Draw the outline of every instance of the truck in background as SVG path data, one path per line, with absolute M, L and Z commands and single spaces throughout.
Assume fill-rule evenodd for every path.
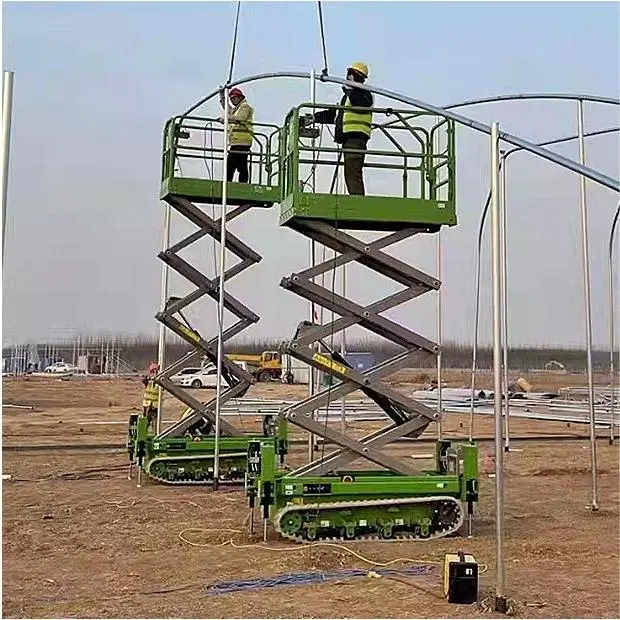
M 236 362 L 244 362 L 248 365 L 248 370 L 258 382 L 266 382 L 272 380 L 280 380 L 282 377 L 283 365 L 282 367 L 281 356 L 278 351 L 265 351 L 260 354 L 226 354 L 227 358 Z

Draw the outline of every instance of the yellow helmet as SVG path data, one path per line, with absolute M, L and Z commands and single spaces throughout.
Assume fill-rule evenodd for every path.
M 368 66 L 364 63 L 359 62 L 355 62 L 348 67 L 348 70 L 353 70 L 361 74 L 366 78 L 368 78 L 369 72 Z

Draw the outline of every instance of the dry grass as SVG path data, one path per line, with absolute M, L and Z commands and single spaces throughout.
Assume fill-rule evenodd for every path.
M 270 551 L 254 545 L 245 528 L 247 509 L 243 490 L 223 490 L 215 494 L 204 488 L 176 488 L 147 483 L 140 490 L 125 475 L 125 454 L 61 451 L 46 453 L 4 453 L 3 471 L 16 479 L 3 483 L 3 608 L 6 617 L 494 617 L 487 600 L 470 607 L 448 605 L 441 596 L 439 571 L 418 577 L 393 579 L 360 578 L 314 586 L 244 592 L 215 596 L 204 593 L 204 585 L 220 581 L 271 576 L 289 572 L 370 566 L 340 548 L 285 545 L 270 532 L 270 545 L 287 551 Z M 599 443 L 601 510 L 592 514 L 587 508 L 590 484 L 588 445 L 584 442 L 531 442 L 506 456 L 506 553 L 508 596 L 514 600 L 514 614 L 520 617 L 618 617 L 618 448 Z M 125 425 L 94 425 L 94 421 L 123 421 L 140 399 L 141 387 L 138 381 L 68 383 L 30 380 L 4 382 L 5 399 L 38 406 L 37 412 L 4 408 L 3 437 L 5 444 L 123 441 Z M 481 475 L 481 499 L 472 540 L 457 538 L 417 543 L 357 543 L 349 547 L 379 563 L 398 557 L 440 562 L 444 553 L 462 549 L 490 567 L 480 580 L 483 598 L 494 585 L 494 479 Z M 576 431 L 557 424 L 515 420 L 513 430 L 518 434 Z M 254 396 L 288 398 L 282 394 L 304 395 L 306 387 L 256 386 Z M 481 462 L 486 472 L 492 469 L 491 444 L 481 445 Z M 458 433 L 462 419 L 450 417 L 447 432 Z M 416 448 L 400 445 L 393 452 L 404 459 Z M 59 476 L 99 468 L 90 478 Z M 479 433 L 491 432 L 491 420 L 479 419 Z M 301 463 L 305 453 L 300 448 L 290 458 Z

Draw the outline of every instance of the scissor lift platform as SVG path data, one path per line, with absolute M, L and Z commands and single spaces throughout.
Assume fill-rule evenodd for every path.
M 332 321 L 326 324 L 305 321 L 300 323 L 292 339 L 282 344 L 282 352 L 339 381 L 279 412 L 281 418 L 337 446 L 291 471 L 275 471 L 273 447 L 265 442 L 253 442 L 248 460 L 248 495 L 259 494 L 264 516 L 282 536 L 301 542 L 338 538 L 346 540 L 400 537 L 411 540 L 446 536 L 458 531 L 477 500 L 477 453 L 474 445 L 451 446 L 449 442 L 437 442 L 434 471 L 420 471 L 410 459 L 401 459 L 388 450 L 388 446 L 403 437 L 418 437 L 442 414 L 392 388 L 386 380 L 393 372 L 419 364 L 420 352 L 435 356 L 441 352 L 438 344 L 385 316 L 391 309 L 441 287 L 440 281 L 385 251 L 394 244 L 456 224 L 454 125 L 445 119 L 436 120 L 418 112 L 372 109 L 376 120 L 382 113 L 395 116 L 397 122 L 376 123 L 364 166 L 367 185 L 387 187 L 371 170 L 400 171 L 402 182 L 401 196 L 344 196 L 337 190 L 334 173 L 330 189 L 321 193 L 305 191 L 307 167 L 323 187 L 326 183 L 325 163 L 337 171 L 341 167 L 339 150 L 304 143 L 310 133 L 300 136 L 300 108 L 313 107 L 305 103 L 289 113 L 282 134 L 280 183 L 282 188 L 281 224 L 335 252 L 317 265 L 283 278 L 280 286 L 331 313 Z M 386 426 L 361 437 L 350 436 L 344 429 L 316 419 L 314 412 L 358 390 L 373 400 L 388 418 Z M 400 285 L 400 290 L 372 303 L 361 304 L 335 290 L 335 274 L 330 288 L 319 283 L 330 271 L 353 262 Z M 359 372 L 333 347 L 334 334 L 357 325 L 403 349 L 398 355 Z M 386 234 L 372 241 L 355 237 L 353 231 L 381 231 Z M 352 467 L 358 458 L 374 464 L 372 471 Z M 380 151 L 376 134 L 382 134 L 392 146 Z M 392 133 L 401 131 L 407 140 L 398 140 Z M 384 163 L 390 157 L 402 160 L 398 164 Z
M 166 124 L 164 131 L 160 198 L 167 201 L 171 197 L 180 197 L 198 204 L 221 205 L 223 186 L 221 170 L 216 171 L 223 159 L 223 150 L 221 146 L 223 126 L 214 118 L 188 116 L 171 118 Z M 250 179 L 248 183 L 227 182 L 227 205 L 268 208 L 279 202 L 281 196 L 278 171 L 279 128 L 274 125 L 254 123 L 254 140 L 249 158 Z
M 442 225 L 453 226 L 457 223 L 455 203 L 455 130 L 453 122 L 440 118 L 433 126 L 430 114 L 374 108 L 375 120 L 383 115 L 396 118 L 382 125 L 375 123 L 374 135 L 386 136 L 385 147 L 374 147 L 369 143 L 364 168 L 366 177 L 386 173 L 391 175 L 390 188 L 394 187 L 394 195 L 348 195 L 335 191 L 335 178 L 342 165 L 339 149 L 322 146 L 311 146 L 299 133 L 302 110 L 315 107 L 303 103 L 288 114 L 282 133 L 280 183 L 282 187 L 280 224 L 294 228 L 297 220 L 319 221 L 332 224 L 344 230 L 393 231 L 414 227 L 437 231 Z M 306 191 L 303 168 L 323 171 L 330 166 L 334 172 L 329 192 Z M 400 176 L 400 189 L 395 176 L 396 171 Z
M 171 196 L 178 196 L 199 204 L 214 204 L 222 206 L 222 181 L 214 181 L 203 179 L 177 177 L 173 176 L 162 180 L 160 198 L 165 201 Z M 280 201 L 280 188 L 276 181 L 274 186 L 246 183 L 228 183 L 227 204 L 231 206 L 249 205 L 253 207 L 261 207 L 268 208 Z
M 214 180 L 222 178 L 223 150 L 223 127 L 216 119 L 199 117 L 174 117 L 167 122 L 164 131 L 160 198 L 198 229 L 158 254 L 159 258 L 196 288 L 181 298 L 170 298 L 156 318 L 194 349 L 185 356 L 160 372 L 155 378 L 156 383 L 186 405 L 187 409 L 182 418 L 154 436 L 149 436 L 142 420 L 139 432 L 130 429 L 130 437 L 137 437 L 140 465 L 151 478 L 167 484 L 202 484 L 224 480 L 240 482 L 244 477 L 248 441 L 258 438 L 274 442 L 281 458 L 286 452 L 286 424 L 279 423 L 277 437 L 263 425 L 263 435 L 249 435 L 226 419 L 220 419 L 219 466 L 217 473 L 214 462 L 215 441 L 212 433 L 216 424 L 217 399 L 215 395 L 203 403 L 186 389 L 171 382 L 171 376 L 198 356 L 218 364 L 218 337 L 205 338 L 190 325 L 183 313 L 185 308 L 206 296 L 217 302 L 219 298 L 219 276 L 209 278 L 182 254 L 186 248 L 203 238 L 219 240 L 221 231 L 223 182 Z M 253 208 L 268 208 L 280 200 L 278 166 L 279 127 L 255 123 L 254 139 L 248 159 L 250 183 L 227 182 L 226 221 L 234 220 Z M 222 360 L 222 377 L 225 382 L 220 397 L 220 404 L 243 396 L 254 381 L 251 374 L 225 356 Z M 227 263 L 224 278 L 226 282 L 261 261 L 261 256 L 228 230 L 225 248 L 236 257 Z M 257 314 L 225 290 L 223 308 L 237 320 L 223 331 L 222 340 L 226 342 L 260 320 Z

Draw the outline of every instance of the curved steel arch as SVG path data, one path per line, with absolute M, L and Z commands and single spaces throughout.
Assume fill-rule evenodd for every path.
M 508 133 L 499 131 L 499 139 L 528 151 L 538 156 L 579 174 L 615 191 L 620 193 L 620 182 L 591 168 L 584 166 L 528 141 Z M 391 91 L 363 84 L 355 84 L 357 88 L 396 100 L 449 119 L 482 133 L 491 135 L 491 127 L 485 124 L 443 108 Z M 230 87 L 266 79 L 289 78 L 310 80 L 311 79 L 342 85 L 348 85 L 346 80 L 325 75 L 316 76 L 308 73 L 300 72 L 275 72 L 256 75 L 238 79 L 226 85 Z M 197 108 L 219 93 L 219 89 L 205 96 L 182 114 L 180 118 L 187 116 Z
M 614 105 L 620 105 L 620 99 L 595 95 L 583 94 L 561 93 L 524 93 L 522 94 L 508 94 L 464 101 L 459 103 L 443 106 L 447 109 L 453 109 L 463 107 L 503 101 L 526 100 L 538 99 L 541 100 L 577 100 Z
M 489 190 L 480 220 L 478 241 L 480 243 L 491 199 L 491 192 Z M 576 134 L 568 137 L 559 138 L 539 143 L 539 146 L 551 146 L 576 140 L 580 137 Z M 613 133 L 620 132 L 620 126 L 611 128 L 584 133 L 584 137 L 594 137 Z M 515 147 L 506 151 L 502 159 L 505 161 L 509 155 L 524 150 L 522 147 Z
M 585 101 L 595 103 L 614 105 L 620 105 L 620 99 L 595 95 L 583 94 L 561 93 L 523 93 L 521 94 L 508 94 L 469 100 L 444 106 L 444 109 L 453 109 L 484 104 L 508 101 L 533 100 L 549 100 L 572 101 Z M 380 126 L 387 127 L 398 121 L 393 120 Z
M 620 203 L 619 201 L 612 223 L 610 231 L 608 250 L 609 264 L 608 270 L 609 282 L 609 316 L 610 326 L 609 330 L 610 348 L 610 377 L 611 399 L 610 405 L 611 427 L 609 440 L 610 444 L 614 444 L 615 440 L 616 415 L 615 414 L 615 396 L 616 392 L 615 385 L 615 369 L 614 365 L 615 345 L 614 320 L 615 320 L 615 300 L 613 259 L 615 234 L 620 215 Z

